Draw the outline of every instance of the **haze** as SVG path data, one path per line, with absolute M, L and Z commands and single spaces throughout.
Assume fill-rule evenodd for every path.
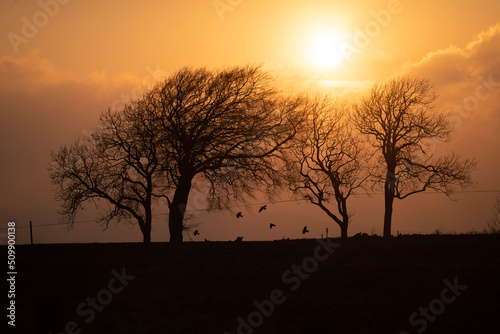
M 63 225 L 57 225 L 59 204 L 55 201 L 47 170 L 51 153 L 97 125 L 100 112 L 110 107 L 115 108 L 139 95 L 142 88 L 184 66 L 217 68 L 258 63 L 276 75 L 281 86 L 291 91 L 321 90 L 346 99 L 358 99 L 373 83 L 409 73 L 430 78 L 438 95 L 438 111 L 450 112 L 456 127 L 452 142 L 436 145 L 436 154 L 454 151 L 464 157 L 476 157 L 479 166 L 473 175 L 476 185 L 470 192 L 456 194 L 456 202 L 441 195 L 430 192 L 394 203 L 393 231 L 402 233 L 465 232 L 482 230 L 491 216 L 496 193 L 500 191 L 500 22 L 498 18 L 500 3 L 488 0 L 466 1 L 392 1 L 262 1 L 205 1 L 193 0 L 178 2 L 128 0 L 117 3 L 94 1 L 19 1 L 3 1 L 0 5 L 0 110 L 1 114 L 0 131 L 0 220 L 4 229 L 8 221 L 16 221 L 19 228 L 33 222 L 35 243 L 108 242 L 140 241 L 139 228 L 123 224 L 114 225 L 104 232 L 95 222 L 96 210 L 91 204 L 76 219 L 81 222 L 68 232 Z M 235 235 L 244 235 L 246 240 L 267 240 L 302 237 L 301 230 L 306 223 L 311 231 L 308 237 L 320 237 L 327 227 L 331 236 L 339 236 L 339 228 L 322 212 L 308 203 L 290 201 L 290 194 L 284 193 L 280 203 L 269 203 L 266 211 L 259 214 L 260 198 L 249 201 L 250 207 L 234 207 L 232 212 L 206 213 L 200 194 L 195 191 L 190 195 L 190 223 L 197 224 L 201 234 L 196 240 L 234 240 Z M 371 198 L 361 193 L 351 204 L 355 211 L 349 235 L 360 232 L 381 234 L 383 217 L 383 196 L 374 194 Z M 155 212 L 152 241 L 168 241 L 167 209 L 161 206 Z M 332 53 L 328 59 L 318 58 L 317 39 L 337 45 L 319 51 Z M 18 243 L 29 243 L 29 229 L 18 229 Z M 245 218 L 236 220 L 235 214 L 242 210 Z M 2 245 L 6 242 L 6 234 L 0 234 Z M 268 228 L 270 221 L 278 226 L 272 230 Z

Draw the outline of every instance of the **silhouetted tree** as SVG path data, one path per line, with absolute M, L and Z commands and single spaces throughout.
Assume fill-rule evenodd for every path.
M 492 210 L 493 215 L 489 222 L 488 223 L 488 227 L 491 233 L 499 234 L 500 232 L 500 194 L 497 194 L 495 203 Z
M 99 128 L 70 145 L 64 146 L 56 153 L 52 153 L 52 161 L 49 171 L 52 182 L 56 187 L 56 199 L 62 202 L 63 221 L 72 226 L 77 213 L 85 201 L 104 200 L 107 204 L 98 217 L 98 221 L 108 227 L 111 220 L 115 218 L 138 223 L 145 243 L 151 241 L 152 206 L 167 190 L 170 181 L 164 172 L 165 168 L 160 165 L 167 160 L 160 158 L 160 138 L 157 132 L 138 111 L 138 103 L 130 103 L 121 111 L 107 111 L 102 114 Z
M 293 137 L 303 117 L 300 111 L 303 103 L 301 97 L 288 97 L 276 90 L 272 78 L 257 67 L 236 67 L 219 71 L 184 68 L 145 92 L 142 98 L 128 105 L 122 110 L 104 112 L 97 130 L 52 154 L 50 177 L 56 188 L 56 198 L 62 202 L 63 219 L 71 225 L 83 203 L 90 200 L 103 199 L 110 205 L 98 218 L 106 227 L 113 218 L 135 220 L 140 226 L 145 242 L 150 242 L 153 203 L 160 198 L 165 198 L 169 206 L 170 242 L 182 242 L 183 222 L 189 194 L 193 186 L 207 186 L 207 200 L 210 209 L 226 208 L 230 202 L 252 196 L 254 190 L 262 189 L 271 197 L 282 184 L 280 156 Z
M 384 184 L 385 202 L 384 229 L 384 236 L 388 238 L 391 234 L 391 226 L 394 198 L 403 199 L 413 194 L 431 189 L 444 193 L 448 196 L 453 193 L 455 186 L 465 187 L 471 184 L 471 172 L 476 166 L 475 160 L 462 160 L 455 154 L 434 158 L 429 140 L 442 141 L 448 141 L 452 128 L 445 115 L 436 113 L 434 104 L 436 97 L 428 80 L 408 76 L 404 76 L 382 84 L 375 84 L 368 95 L 354 108 L 352 120 L 361 133 L 367 135 L 371 143 L 381 154 L 380 165 L 384 165 L 385 173 L 381 174 L 379 181 Z
M 175 243 L 182 242 L 182 223 L 191 188 L 197 185 L 207 185 L 207 199 L 210 209 L 226 208 L 230 201 L 242 199 L 260 187 L 270 194 L 275 187 L 281 185 L 279 162 L 280 150 L 284 149 L 294 136 L 300 119 L 301 98 L 285 97 L 276 90 L 272 78 L 257 67 L 236 67 L 219 71 L 184 68 L 166 79 L 147 92 L 141 101 L 141 110 L 154 123 L 162 137 L 166 172 L 175 189 L 169 197 L 169 219 L 170 241 Z
M 288 165 L 288 180 L 290 189 L 298 196 L 305 197 L 308 201 L 322 209 L 325 213 L 339 225 L 342 238 L 347 238 L 350 214 L 348 210 L 347 201 L 356 189 L 361 188 L 369 176 L 366 168 L 368 160 L 362 144 L 354 134 L 348 120 L 348 105 L 328 97 L 317 95 L 310 99 L 307 109 L 307 117 L 306 125 L 294 140 L 294 144 L 290 150 L 291 161 Z

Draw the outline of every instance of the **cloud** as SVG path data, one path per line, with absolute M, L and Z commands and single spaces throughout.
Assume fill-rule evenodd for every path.
M 430 52 L 418 62 L 403 65 L 403 73 L 409 73 L 430 78 L 439 97 L 437 107 L 439 111 L 449 113 L 449 119 L 454 125 L 456 129 L 452 136 L 452 143 L 444 144 L 437 148 L 440 153 L 454 150 L 467 157 L 476 157 L 479 163 L 475 177 L 478 182 L 477 187 L 483 189 L 500 189 L 500 176 L 497 172 L 500 168 L 500 158 L 496 152 L 500 151 L 500 22 L 485 31 L 479 33 L 476 38 L 464 47 L 452 46 L 445 49 Z
M 51 62 L 47 59 L 41 58 L 38 51 L 34 51 L 27 56 L 21 57 L 14 57 L 8 56 L 0 57 L 0 88 L 4 91 L 20 91 L 33 93 L 41 91 L 45 89 L 65 85 L 73 85 L 77 84 L 81 85 L 94 86 L 101 90 L 111 90 L 128 86 L 141 85 L 141 79 L 137 76 L 125 73 L 111 77 L 107 75 L 105 71 L 95 71 L 83 74 L 72 72 L 58 68 Z
M 414 63 L 408 63 L 403 66 L 403 72 L 416 74 L 431 78 L 436 87 L 442 93 L 453 95 L 466 95 L 473 92 L 479 81 L 479 77 L 487 77 L 491 76 L 496 80 L 500 81 L 500 22 L 487 30 L 479 33 L 475 39 L 462 48 L 452 45 L 445 49 L 430 52 L 419 61 Z
M 370 80 L 360 80 L 356 78 L 344 78 L 333 71 L 321 71 L 313 70 L 302 62 L 298 62 L 291 65 L 276 64 L 270 61 L 266 61 L 262 66 L 263 70 L 270 72 L 276 79 L 276 84 L 282 89 L 290 93 L 314 93 L 319 92 L 347 100 L 354 100 L 367 91 L 374 82 Z
M 107 75 L 105 71 L 95 71 L 88 73 L 78 73 L 59 68 L 50 61 L 41 57 L 35 52 L 23 57 L 0 57 L 0 110 L 2 110 L 2 120 L 0 124 L 0 150 L 4 163 L 0 164 L 1 187 L 0 202 L 3 208 L 18 209 L 37 209 L 53 206 L 52 193 L 47 171 L 51 151 L 56 150 L 61 146 L 72 142 L 85 131 L 97 126 L 100 113 L 111 106 L 119 107 L 130 100 L 141 91 L 141 87 L 157 79 L 158 69 L 146 68 L 142 76 L 128 73 L 112 76 Z
M 480 119 L 487 120 L 491 123 L 485 124 L 487 128 L 496 128 L 497 133 L 500 125 L 500 112 L 497 111 L 500 104 L 500 22 L 485 31 L 479 33 L 475 39 L 462 48 L 455 46 L 451 46 L 445 49 L 430 52 L 418 62 L 403 65 L 403 73 L 410 73 L 430 78 L 435 87 L 436 91 L 439 95 L 438 108 L 442 111 L 449 112 L 458 126 L 474 118 L 476 122 Z

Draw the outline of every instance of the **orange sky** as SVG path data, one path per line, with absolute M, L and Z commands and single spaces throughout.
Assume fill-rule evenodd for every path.
M 141 87 L 185 65 L 216 67 L 259 63 L 274 73 L 287 89 L 324 89 L 336 97 L 357 98 L 373 82 L 408 73 L 430 77 L 439 96 L 438 107 L 440 111 L 453 110 L 452 117 L 458 128 L 451 143 L 437 145 L 436 153 L 448 153 L 453 150 L 464 156 L 477 158 L 480 164 L 474 175 L 477 190 L 496 190 L 500 189 L 500 44 L 500 3 L 487 0 L 463 1 L 392 0 L 380 1 L 268 1 L 259 0 L 230 2 L 226 0 L 149 1 L 145 2 L 127 0 L 119 2 L 50 0 L 40 1 L 14 0 L 0 2 L 0 135 L 0 222 L 16 220 L 20 226 L 26 226 L 31 219 L 36 226 L 58 222 L 57 209 L 47 172 L 50 151 L 71 142 L 83 132 L 95 126 L 100 112 L 110 106 L 117 106 L 139 94 Z M 192 223 L 200 223 L 201 239 L 222 240 L 234 239 L 237 233 L 250 240 L 301 237 L 300 230 L 307 220 L 312 237 L 317 237 L 329 226 L 330 234 L 339 235 L 339 228 L 320 211 L 310 205 L 286 203 L 271 205 L 263 215 L 247 213 L 247 220 L 235 222 L 230 213 L 193 212 Z M 460 194 L 456 203 L 436 194 L 417 195 L 395 203 L 393 231 L 416 232 L 482 230 L 491 214 L 495 193 Z M 82 223 L 69 233 L 60 226 L 36 228 L 35 240 L 40 242 L 140 241 L 139 229 L 120 225 L 103 232 L 93 223 Z M 314 39 L 323 32 L 341 36 L 343 50 L 358 50 L 333 68 L 313 67 L 310 63 Z M 383 198 L 360 196 L 350 204 L 355 214 L 349 233 L 382 231 Z M 169 240 L 165 216 L 157 216 L 153 228 L 152 241 Z M 95 215 L 90 210 L 82 213 L 78 220 L 94 219 Z M 26 229 L 19 229 L 19 242 L 27 242 L 28 234 Z M 202 208 L 198 197 L 192 193 L 193 208 Z M 370 36 L 360 45 L 359 30 Z M 271 220 L 281 228 L 270 231 L 267 227 Z M 0 241 L 5 244 L 5 235 L 0 230 Z

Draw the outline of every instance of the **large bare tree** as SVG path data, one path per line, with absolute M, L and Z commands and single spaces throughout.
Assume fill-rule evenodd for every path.
M 275 89 L 273 78 L 258 67 L 236 67 L 218 71 L 213 71 L 202 68 L 195 69 L 187 68 L 182 69 L 158 84 L 146 94 L 141 101 L 141 110 L 154 122 L 158 132 L 162 134 L 166 172 L 175 189 L 169 196 L 169 219 L 170 241 L 175 243 L 182 242 L 183 217 L 188 204 L 188 197 L 193 186 L 203 184 L 208 185 L 207 196 L 209 207 L 213 209 L 226 207 L 231 201 L 240 200 L 253 193 L 255 189 L 264 189 L 270 193 L 283 183 L 278 166 L 282 150 L 290 143 L 303 116 L 299 113 L 303 104 L 300 97 L 286 97 Z
M 403 199 L 413 194 L 425 191 L 429 189 L 444 193 L 448 196 L 452 194 L 456 186 L 466 187 L 472 184 L 471 173 L 476 164 L 474 160 L 463 160 L 455 154 L 434 158 L 431 141 L 448 141 L 453 127 L 447 120 L 446 115 L 437 113 L 435 109 L 435 103 L 436 97 L 429 80 L 410 76 L 404 76 L 373 86 L 370 93 L 357 104 L 353 110 L 352 119 L 358 130 L 369 138 L 370 142 L 380 153 L 380 163 L 384 171 L 378 181 L 384 185 L 385 203 L 384 226 L 384 237 L 391 237 L 391 227 L 394 198 Z
M 61 149 L 52 155 L 53 160 L 49 174 L 56 187 L 56 198 L 63 202 L 62 211 L 64 218 L 71 224 L 83 203 L 90 200 L 103 199 L 110 204 L 98 219 L 107 226 L 113 218 L 123 218 L 138 222 L 146 243 L 150 241 L 153 202 L 164 197 L 169 205 L 170 242 L 182 242 L 183 222 L 190 192 L 193 186 L 206 186 L 207 203 L 211 209 L 224 208 L 236 200 L 242 200 L 259 188 L 271 197 L 282 184 L 280 156 L 294 136 L 303 116 L 301 112 L 303 98 L 286 96 L 276 90 L 271 76 L 256 67 L 248 66 L 216 71 L 184 68 L 157 84 L 136 101 L 127 105 L 124 110 L 109 111 L 101 117 L 100 127 L 89 136 Z
M 52 161 L 49 171 L 52 182 L 56 187 L 56 199 L 62 202 L 63 221 L 72 226 L 77 213 L 86 201 L 103 202 L 106 203 L 97 219 L 107 228 L 111 220 L 115 219 L 138 223 L 145 243 L 151 242 L 152 207 L 157 200 L 165 194 L 170 183 L 164 172 L 165 168 L 161 165 L 166 162 L 160 150 L 160 138 L 155 130 L 141 114 L 137 103 L 130 103 L 122 110 L 104 112 L 101 116 L 99 128 L 79 139 L 73 144 L 62 147 L 58 152 L 52 153 Z
M 339 225 L 342 238 L 347 238 L 350 215 L 347 203 L 348 198 L 353 194 L 355 190 L 363 186 L 369 177 L 367 153 L 359 137 L 355 136 L 352 128 L 348 121 L 349 106 L 347 104 L 323 95 L 317 95 L 310 98 L 307 107 L 307 120 L 305 125 L 294 140 L 294 144 L 290 150 L 290 158 L 288 178 L 290 189 L 297 195 L 305 198 L 311 203 L 317 206 Z

